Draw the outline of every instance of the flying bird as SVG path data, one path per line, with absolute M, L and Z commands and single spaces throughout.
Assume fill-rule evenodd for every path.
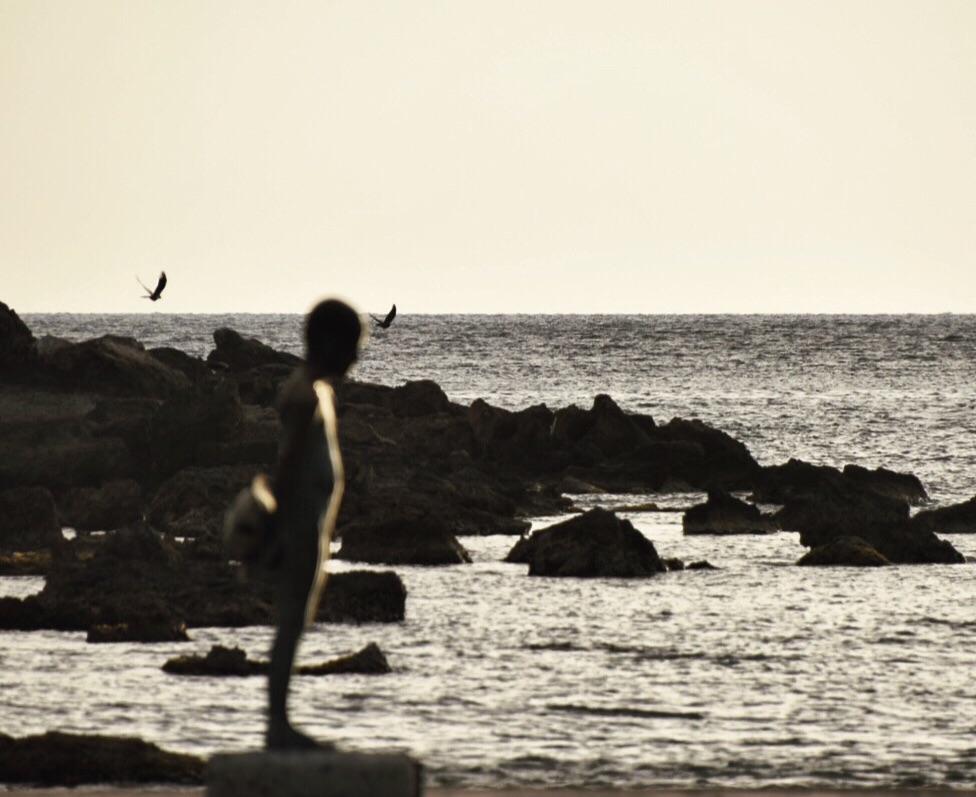
M 165 272 L 161 272 L 156 286 L 154 290 L 150 290 L 137 276 L 137 280 L 142 287 L 146 290 L 146 295 L 141 298 L 147 298 L 155 302 L 161 297 L 161 294 L 167 283 L 167 278 Z
M 372 318 L 377 325 L 384 329 L 389 328 L 395 317 L 397 312 L 395 303 L 384 319 L 381 320 L 374 315 Z

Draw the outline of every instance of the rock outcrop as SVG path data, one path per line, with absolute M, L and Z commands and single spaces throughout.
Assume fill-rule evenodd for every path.
M 342 528 L 341 547 L 335 558 L 374 564 L 443 565 L 470 563 L 472 558 L 450 531 L 442 519 L 430 516 L 411 518 L 400 516 L 386 521 L 375 523 L 356 523 Z
M 706 534 L 720 535 L 743 534 L 768 534 L 779 530 L 779 524 L 770 518 L 764 517 L 758 507 L 736 498 L 727 492 L 719 490 L 713 490 L 708 493 L 707 502 L 689 508 L 683 515 L 683 531 L 685 535 Z
M 753 498 L 758 501 L 784 504 L 774 517 L 783 529 L 800 532 L 800 543 L 813 549 L 843 537 L 859 537 L 893 563 L 961 563 L 965 559 L 949 542 L 942 540 L 930 531 L 909 521 L 910 509 L 907 501 L 891 496 L 888 489 L 879 489 L 875 479 L 858 474 L 853 477 L 828 466 L 817 466 L 791 459 L 786 465 L 764 468 Z
M 504 561 L 529 564 L 529 575 L 544 576 L 601 577 L 627 578 L 646 577 L 668 571 L 653 545 L 629 521 L 618 518 L 614 513 L 601 509 L 594 509 L 584 514 L 535 532 L 515 544 Z
M 64 541 L 58 520 L 54 499 L 49 490 L 42 487 L 17 487 L 0 492 L 0 551 L 16 552 L 55 548 L 60 546 Z
M 912 525 L 916 529 L 945 534 L 969 534 L 976 533 L 976 495 L 968 501 L 934 509 L 920 511 L 912 519 Z

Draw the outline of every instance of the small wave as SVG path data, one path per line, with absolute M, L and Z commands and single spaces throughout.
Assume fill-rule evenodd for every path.
M 549 704 L 545 707 L 551 711 L 609 717 L 621 717 L 651 719 L 677 719 L 701 720 L 706 717 L 698 712 L 679 712 L 660 710 L 651 710 L 620 707 L 594 707 L 576 704 Z
M 554 642 L 550 643 L 529 643 L 524 646 L 524 650 L 537 651 L 555 651 L 560 652 L 584 650 L 584 649 L 570 642 Z

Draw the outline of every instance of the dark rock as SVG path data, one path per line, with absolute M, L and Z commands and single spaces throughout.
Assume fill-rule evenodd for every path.
M 428 415 L 450 412 L 453 407 L 441 387 L 431 380 L 419 380 L 406 383 L 393 389 L 390 406 L 397 417 L 406 418 L 415 418 Z
M 182 656 L 167 660 L 162 669 L 171 674 L 187 676 L 221 676 L 242 677 L 265 674 L 268 670 L 268 662 L 249 659 L 242 649 L 235 647 L 231 649 L 215 644 L 205 657 L 195 656 Z M 296 667 L 295 674 L 315 676 L 342 674 L 359 674 L 374 675 L 390 673 L 391 669 L 384 655 L 375 643 L 370 643 L 359 652 L 314 665 L 300 665 Z
M 173 658 L 164 663 L 162 670 L 171 674 L 187 676 L 220 676 L 243 677 L 267 673 L 268 663 L 248 659 L 245 651 L 238 647 L 230 648 L 214 644 L 206 656 L 188 655 Z
M 225 513 L 239 491 L 250 483 L 259 470 L 251 465 L 235 467 L 203 468 L 192 467 L 181 470 L 161 484 L 150 501 L 146 513 L 146 519 L 155 528 L 169 535 L 181 537 L 208 537 L 216 540 L 220 538 Z
M 668 557 L 669 558 L 663 558 L 662 560 L 668 572 L 676 572 L 685 570 L 686 568 L 684 561 L 680 559 Z
M 889 565 L 893 563 L 866 541 L 859 537 L 838 537 L 823 545 L 813 548 L 798 560 L 797 564 L 804 566 L 844 566 L 873 567 Z
M 54 350 L 42 360 L 48 374 L 60 385 L 72 390 L 122 396 L 142 396 L 162 398 L 173 395 L 190 387 L 190 380 L 182 373 L 164 364 L 147 353 L 143 345 L 134 339 L 109 335 Z
M 103 536 L 68 542 L 66 552 L 53 559 L 44 587 L 40 594 L 23 599 L 0 599 L 0 630 L 37 630 L 86 631 L 96 625 L 116 625 L 124 623 L 135 626 L 149 618 L 167 618 L 190 627 L 233 627 L 274 623 L 274 575 L 258 571 L 243 580 L 241 568 L 214 557 L 200 558 L 191 554 L 193 547 L 176 543 L 145 527 L 132 527 Z M 398 622 L 404 619 L 406 590 L 398 576 L 390 572 L 349 572 L 329 576 L 317 618 L 326 622 Z M 78 545 L 95 545 L 93 553 L 81 557 Z
M 618 456 L 639 447 L 647 445 L 651 442 L 633 416 L 626 413 L 608 395 L 600 394 L 595 399 L 591 413 L 593 422 L 589 430 L 582 436 L 582 440 L 598 449 L 605 456 Z
M 194 357 L 179 349 L 171 347 L 158 347 L 147 350 L 150 356 L 172 369 L 182 373 L 193 383 L 215 378 L 212 369 L 200 358 Z
M 36 358 L 35 341 L 34 336 L 15 311 L 0 301 L 0 374 L 7 378 L 14 377 L 24 377 L 30 374 L 33 369 Z
M 400 577 L 394 572 L 355 571 L 333 574 L 328 577 L 316 619 L 323 622 L 343 623 L 396 622 L 403 621 L 405 614 L 406 590 Z
M 472 558 L 451 532 L 442 518 L 428 516 L 411 518 L 398 516 L 376 523 L 359 522 L 342 528 L 342 545 L 335 558 L 377 564 L 444 565 L 470 563 Z
M 0 782 L 34 784 L 40 786 L 71 786 L 105 783 L 156 783 L 203 784 L 206 763 L 198 757 L 165 751 L 139 738 L 80 735 L 52 731 L 46 734 L 16 738 L 0 733 Z
M 611 512 L 601 509 L 594 509 L 584 514 L 535 532 L 515 544 L 504 561 L 529 564 L 529 575 L 592 577 L 644 577 L 667 571 L 666 567 L 658 555 L 653 544 L 634 528 L 629 521 L 620 519 Z
M 706 502 L 689 508 L 685 513 L 683 519 L 683 530 L 685 535 L 704 534 L 726 535 L 733 534 L 767 534 L 778 530 L 778 524 L 771 519 L 763 516 L 757 507 L 738 499 L 722 490 L 711 490 Z
M 786 465 L 765 468 L 754 496 L 758 500 L 785 504 L 775 516 L 782 528 L 800 532 L 800 543 L 813 549 L 840 537 L 860 537 L 893 563 L 961 563 L 965 559 L 951 544 L 910 523 L 908 502 L 880 493 L 869 481 L 857 476 L 852 478 L 833 468 L 814 465 L 791 459 Z
M 244 413 L 236 387 L 232 382 L 222 380 L 197 386 L 175 396 L 163 403 L 153 416 L 150 431 L 151 462 L 143 463 L 143 467 L 162 480 L 182 468 L 200 464 L 207 447 L 236 440 L 244 427 Z
M 55 503 L 50 491 L 42 487 L 18 487 L 0 492 L 0 551 L 29 551 L 60 546 L 63 541 L 61 527 L 57 519 Z
M 686 568 L 688 570 L 717 570 L 720 569 L 706 560 L 700 560 L 688 564 Z
M 928 502 L 929 498 L 925 489 L 920 480 L 912 474 L 903 474 L 880 467 L 872 470 L 856 465 L 849 464 L 844 467 L 842 472 L 845 477 L 879 494 L 917 506 Z
M 232 372 L 241 372 L 266 365 L 284 365 L 293 368 L 301 364 L 302 359 L 296 355 L 278 351 L 258 340 L 253 338 L 246 339 L 234 330 L 224 327 L 214 331 L 213 336 L 216 347 L 207 357 L 207 362 L 212 366 L 221 366 Z
M 555 410 L 551 431 L 551 435 L 555 440 L 573 442 L 579 442 L 592 429 L 596 422 L 593 412 L 582 409 L 574 405 Z
M 744 444 L 722 431 L 714 428 L 697 419 L 688 420 L 676 418 L 655 430 L 654 439 L 660 442 L 680 443 L 699 446 L 703 454 L 700 462 L 689 461 L 684 467 L 675 467 L 668 476 L 701 487 L 715 485 L 727 490 L 751 489 L 761 469 Z
M 56 491 L 71 486 L 94 486 L 111 479 L 129 475 L 132 465 L 126 445 L 122 440 L 112 437 L 95 438 L 86 417 L 95 404 L 92 396 L 79 393 L 63 393 L 41 388 L 8 385 L 0 383 L 0 489 L 16 486 L 43 486 Z
M 111 480 L 99 488 L 87 487 L 71 488 L 62 493 L 57 499 L 57 511 L 61 524 L 82 531 L 113 530 L 137 521 L 141 519 L 143 508 L 142 490 L 139 484 L 131 479 Z
M 375 643 L 369 643 L 366 647 L 356 653 L 341 657 L 316 665 L 301 665 L 296 670 L 299 675 L 322 675 L 345 674 L 377 675 L 390 673 L 392 670 L 385 656 Z
M 967 534 L 976 533 L 976 496 L 966 501 L 961 503 L 919 512 L 911 520 L 912 526 L 918 529 L 946 534 Z

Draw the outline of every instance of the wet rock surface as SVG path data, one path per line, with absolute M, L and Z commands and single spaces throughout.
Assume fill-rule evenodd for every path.
M 236 647 L 230 648 L 215 644 L 205 656 L 191 655 L 178 657 L 168 660 L 161 669 L 171 674 L 185 676 L 230 677 L 243 677 L 266 674 L 269 666 L 267 661 L 250 659 L 244 650 Z M 392 671 L 385 656 L 375 643 L 370 643 L 360 651 L 317 664 L 297 665 L 295 674 L 317 676 L 347 674 L 379 675 L 388 673 Z

